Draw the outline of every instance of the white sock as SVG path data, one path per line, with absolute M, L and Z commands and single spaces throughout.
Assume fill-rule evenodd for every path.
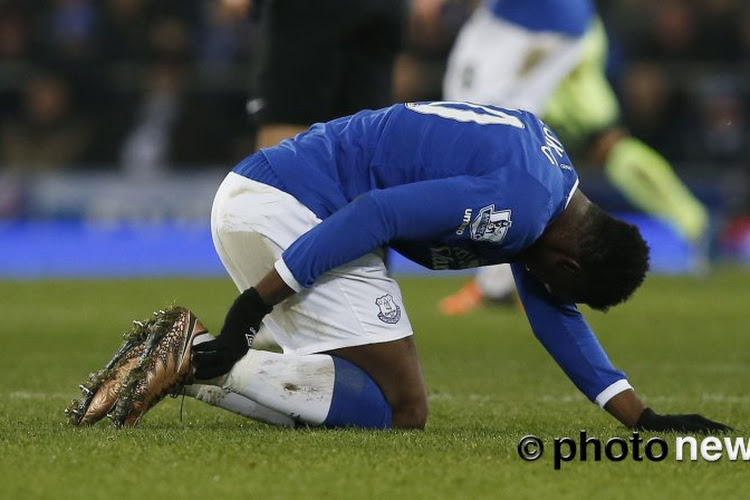
M 327 417 L 332 401 L 335 377 L 335 369 L 333 360 L 330 356 L 319 354 L 300 356 L 250 349 L 246 356 L 237 362 L 221 383 L 224 389 L 240 395 L 293 419 L 316 425 L 323 423 Z
M 205 381 L 201 384 L 194 384 L 185 386 L 185 395 L 189 396 L 209 404 L 252 419 L 279 426 L 295 426 L 295 420 L 289 416 L 267 407 L 239 394 L 231 392 L 221 387 L 228 377 L 224 376 L 209 381 Z M 214 339 L 215 337 L 209 333 L 197 335 L 192 344 L 197 345 Z
M 260 404 L 239 394 L 232 393 L 220 387 L 211 385 L 193 384 L 184 387 L 185 395 L 189 396 L 209 404 L 252 419 L 271 424 L 281 426 L 294 426 L 295 422 L 292 418 Z
M 500 299 L 515 289 L 515 284 L 510 265 L 506 264 L 502 264 L 482 267 L 477 270 L 476 279 L 477 283 L 485 298 L 490 299 Z

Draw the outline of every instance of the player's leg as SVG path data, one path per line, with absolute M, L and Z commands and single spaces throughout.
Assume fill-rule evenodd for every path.
M 614 94 L 604 74 L 607 40 L 602 25 L 598 20 L 584 38 L 584 58 L 580 67 L 561 83 L 546 108 L 544 118 L 561 136 L 567 144 L 579 143 L 587 138 L 595 137 L 591 144 L 590 151 L 594 163 L 602 167 L 609 180 L 638 208 L 669 221 L 686 237 L 694 241 L 702 236 L 707 227 L 708 219 L 706 209 L 690 192 L 675 174 L 668 162 L 654 150 L 615 125 L 619 117 L 619 107 Z
M 692 242 L 697 242 L 704 236 L 709 222 L 707 210 L 682 182 L 664 157 L 644 143 L 619 129 L 611 129 L 600 137 L 595 145 L 603 162 L 604 170 L 609 180 L 637 207 L 647 212 L 667 220 L 685 237 Z
M 292 426 L 296 423 L 294 419 L 283 413 L 271 409 L 243 396 L 214 385 L 197 384 L 193 384 L 184 387 L 184 394 L 206 403 L 249 418 L 274 425 L 283 426 Z
M 514 86 L 521 67 L 529 39 L 524 33 L 512 29 L 505 23 L 496 22 L 487 9 L 480 5 L 461 28 L 458 34 L 448 57 L 443 82 L 443 98 L 447 100 L 464 100 L 473 102 L 502 105 L 497 102 L 491 102 L 491 96 L 503 96 L 508 94 Z
M 312 353 L 325 353 L 353 363 L 340 373 L 347 378 L 334 386 L 334 391 L 345 390 L 337 400 L 339 411 L 350 418 L 359 419 L 356 408 L 387 404 L 393 419 L 393 426 L 404 428 L 420 428 L 424 426 L 427 404 L 421 370 L 412 337 L 412 328 L 404 307 L 399 286 L 389 277 L 381 256 L 370 254 L 331 271 L 318 279 L 314 288 L 303 291 L 285 301 L 287 308 L 275 310 L 267 318 L 275 339 L 287 354 L 306 356 Z M 367 381 L 372 379 L 384 398 L 379 402 L 375 391 L 351 392 Z M 337 361 L 335 377 L 338 383 L 340 366 Z
M 293 355 L 252 350 L 234 366 L 227 376 L 213 382 L 228 390 L 304 423 L 332 427 L 354 426 L 368 428 L 423 428 L 426 420 L 427 408 L 424 386 L 413 340 L 409 337 L 395 341 L 337 349 L 327 354 Z
M 330 354 L 348 360 L 368 373 L 381 389 L 392 411 L 392 420 L 394 428 L 424 428 L 428 411 L 426 392 L 419 359 L 413 337 L 409 336 L 396 341 L 344 348 L 331 351 Z
M 456 292 L 442 299 L 439 303 L 439 309 L 443 314 L 451 316 L 459 316 L 473 311 L 488 304 L 503 306 L 517 304 L 514 279 L 509 264 L 503 264 L 494 266 L 488 266 L 477 269 L 475 278 L 469 281 Z
M 480 268 L 477 273 L 477 281 L 486 299 L 496 301 L 502 301 L 515 293 L 515 288 L 513 275 L 509 264 L 503 264 L 495 266 L 488 266 Z
M 420 374 L 414 351 L 401 347 L 409 341 L 397 342 L 411 335 L 411 327 L 403 307 L 398 286 L 388 277 L 381 258 L 371 254 L 328 273 L 319 279 L 314 288 L 305 290 L 279 304 L 264 320 L 264 328 L 268 328 L 285 353 L 281 354 L 252 350 L 232 369 L 225 380 L 212 381 L 267 407 L 308 423 L 334 426 L 387 427 L 391 426 L 391 411 L 396 415 L 395 425 L 413 427 L 416 404 L 412 391 L 415 384 L 391 387 L 389 379 L 370 369 L 371 373 L 346 360 L 367 351 L 390 367 L 412 366 L 413 373 Z M 245 289 L 256 283 L 270 270 L 285 248 L 319 222 L 315 215 L 291 196 L 276 189 L 231 173 L 218 191 L 212 214 L 212 231 L 217 252 L 239 289 Z M 421 402 L 426 406 L 420 375 L 417 379 L 422 396 Z M 372 347 L 368 344 L 392 344 L 390 348 Z M 329 351 L 339 355 L 315 354 Z M 353 355 L 348 348 L 356 348 Z M 383 393 L 387 389 L 388 400 Z
M 217 382 L 230 390 L 305 423 L 332 426 L 422 428 L 426 417 L 426 396 L 419 363 L 411 336 L 411 329 L 397 285 L 388 276 L 381 259 L 375 255 L 368 255 L 321 278 L 314 288 L 300 292 L 277 307 L 263 322 L 284 351 L 284 355 L 251 349 L 233 368 L 228 378 Z M 242 235 L 221 240 L 231 256 L 246 246 Z M 241 265 L 238 272 L 243 287 L 248 274 Z
M 232 369 L 227 376 L 210 382 L 272 410 L 304 423 L 334 427 L 353 426 L 371 428 L 423 428 L 427 413 L 427 402 L 419 362 L 411 335 L 391 341 L 379 342 L 382 338 L 404 335 L 402 329 L 383 337 L 358 337 L 342 338 L 337 325 L 327 321 L 317 314 L 319 332 L 308 331 L 303 325 L 309 322 L 310 316 L 305 309 L 322 312 L 315 300 L 296 311 L 277 314 L 277 320 L 286 322 L 284 316 L 303 316 L 292 321 L 301 325 L 300 336 L 310 341 L 296 339 L 292 342 L 303 349 L 318 350 L 324 346 L 359 344 L 330 350 L 325 354 L 281 354 L 252 349 Z M 328 313 L 350 324 L 353 330 L 357 330 L 349 315 L 340 311 L 348 306 L 328 291 L 322 295 L 321 302 L 333 302 Z M 283 340 L 295 337 L 294 333 L 284 332 L 283 336 L 275 336 L 282 347 L 287 347 L 291 342 Z M 387 317 L 389 321 L 402 321 L 402 313 L 396 312 Z M 328 336 L 319 333 L 329 331 L 329 327 L 334 329 L 334 335 Z M 250 408 L 252 417 L 259 418 L 256 408 Z M 396 309 L 384 309 L 399 311 L 400 307 L 393 298 Z M 378 310 L 373 300 L 373 313 Z M 224 404 L 219 406 L 235 411 Z M 366 341 L 375 342 L 358 345 Z

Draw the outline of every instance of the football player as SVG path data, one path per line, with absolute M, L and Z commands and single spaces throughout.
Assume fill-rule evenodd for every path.
M 648 249 L 637 228 L 605 214 L 578 189 L 578 176 L 560 140 L 542 121 L 529 112 L 456 102 L 424 102 L 398 105 L 313 125 L 308 131 L 250 156 L 235 167 L 218 189 L 211 216 L 212 236 L 221 260 L 241 293 L 230 308 L 218 337 L 203 336 L 190 347 L 197 383 L 186 388 L 189 395 L 247 416 L 279 424 L 303 423 L 333 427 L 423 428 L 427 418 L 427 399 L 413 332 L 397 283 L 388 275 L 382 260 L 382 248 L 389 246 L 430 269 L 458 269 L 509 262 L 533 332 L 570 379 L 589 398 L 628 427 L 651 430 L 720 431 L 728 427 L 696 415 L 658 415 L 643 405 L 624 373 L 612 365 L 575 303 L 585 303 L 601 311 L 626 300 L 643 281 L 648 265 Z M 266 329 L 283 349 L 283 354 L 248 348 L 257 331 Z

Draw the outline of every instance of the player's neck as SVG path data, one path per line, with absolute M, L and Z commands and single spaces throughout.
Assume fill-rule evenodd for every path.
M 577 190 L 572 197 L 566 208 L 561 215 L 550 224 L 546 228 L 540 239 L 540 243 L 548 247 L 571 256 L 575 256 L 578 254 L 577 249 L 581 234 L 580 235 L 581 228 L 585 226 L 584 222 L 586 213 L 592 204 L 581 191 Z

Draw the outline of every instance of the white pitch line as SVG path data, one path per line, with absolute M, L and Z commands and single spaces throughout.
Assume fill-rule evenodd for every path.
M 704 402 L 733 403 L 750 403 L 750 395 L 731 395 L 719 393 L 704 393 L 698 398 L 692 398 L 689 396 L 659 395 L 652 395 L 644 396 L 643 399 L 650 403 L 689 403 L 698 400 Z M 443 392 L 429 394 L 428 399 L 432 401 L 465 401 L 475 403 L 501 402 L 506 398 L 502 395 L 495 395 L 471 393 L 459 394 Z M 588 401 L 581 393 L 569 393 L 567 394 L 545 394 L 536 396 L 536 402 L 555 404 L 579 403 Z
M 66 399 L 71 398 L 76 395 L 74 391 L 68 393 L 54 392 L 50 393 L 34 391 L 14 391 L 6 393 L 0 393 L 1 395 L 10 399 L 29 400 Z
M 740 395 L 742 396 L 730 395 L 705 393 L 700 397 L 704 401 L 718 402 L 737 403 L 746 403 L 750 402 L 750 395 Z

